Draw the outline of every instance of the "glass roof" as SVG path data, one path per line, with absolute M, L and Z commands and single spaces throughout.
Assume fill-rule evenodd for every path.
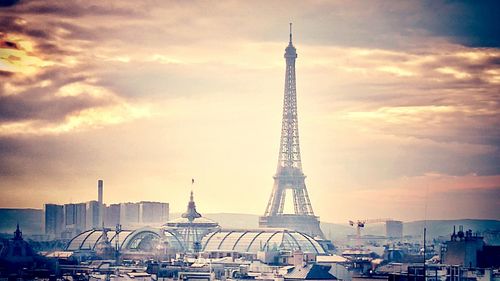
M 171 246 L 172 247 L 178 249 L 183 249 L 185 248 L 183 244 L 177 235 L 177 234 L 172 231 L 171 231 L 164 229 L 164 234 L 168 239 L 168 241 Z
M 101 230 L 97 230 L 88 235 L 87 237 L 83 242 L 81 246 L 80 245 L 80 249 L 85 249 L 92 250 L 95 246 L 97 242 L 102 235 L 102 231 Z
M 201 240 L 202 251 L 232 251 L 244 253 L 256 253 L 262 250 L 300 250 L 306 253 L 326 254 L 324 250 L 318 242 L 306 234 L 296 231 L 281 229 L 230 230 L 219 230 L 207 233 L 199 234 L 203 237 Z M 149 229 L 129 230 L 124 230 L 119 233 L 120 248 L 133 248 L 139 245 L 143 239 L 153 239 L 152 235 L 156 237 L 160 237 L 171 247 L 180 250 L 188 249 L 185 244 L 181 233 L 176 229 Z M 102 237 L 102 230 L 96 229 L 92 229 L 83 232 L 72 239 L 69 243 L 66 249 L 70 251 L 85 250 L 93 250 Z M 114 245 L 116 237 L 115 231 L 108 231 L 109 241 Z
M 247 252 L 248 248 L 248 247 L 256 238 L 259 235 L 264 232 L 251 232 L 249 231 L 240 236 L 240 238 L 235 245 L 233 249 L 238 252 Z
M 256 230 L 221 230 L 207 235 L 202 239 L 203 251 L 235 251 L 240 252 L 255 253 L 261 250 L 269 250 L 273 249 L 288 250 L 300 250 L 306 253 L 326 254 L 324 250 L 317 241 L 305 234 L 296 231 L 288 230 L 264 229 Z
M 182 241 L 178 238 L 176 233 L 167 230 L 161 231 L 157 229 L 140 229 L 135 231 L 125 230 L 120 231 L 118 237 L 121 249 L 126 245 L 126 248 L 136 248 L 143 239 L 151 239 L 153 235 L 157 238 L 161 237 L 165 239 L 172 248 L 179 249 L 183 249 Z M 96 245 L 98 244 L 102 236 L 102 230 L 98 229 L 91 229 L 81 233 L 72 239 L 68 244 L 66 250 L 70 251 L 87 250 L 94 250 Z M 108 237 L 110 242 L 114 245 L 117 238 L 116 231 L 108 231 Z
M 116 237 L 117 235 L 115 234 L 110 240 L 111 243 L 115 244 L 116 242 L 115 238 L 116 239 L 118 239 L 118 241 L 120 244 L 120 248 L 122 247 L 125 241 L 134 231 L 126 230 L 120 231 L 118 237 Z
M 69 243 L 67 247 L 67 250 L 72 250 L 70 251 L 79 250 L 82 243 L 88 236 L 94 232 L 94 230 L 87 230 L 74 237 Z

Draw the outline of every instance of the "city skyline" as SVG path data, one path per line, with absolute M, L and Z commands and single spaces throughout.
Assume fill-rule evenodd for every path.
M 428 1 L 418 2 L 281 2 L 169 2 L 161 6 L 147 0 L 140 3 L 124 1 L 119 6 L 90 1 L 73 3 L 20 1 L 12 7 L 0 7 L 0 207 L 41 208 L 44 203 L 84 202 L 97 199 L 96 180 L 104 179 L 104 203 L 151 201 L 170 202 L 171 212 L 183 212 L 193 179 L 198 208 L 204 213 L 245 213 L 262 215 L 271 190 L 278 152 L 283 92 L 284 61 L 283 54 L 288 41 L 288 22 L 294 22 L 294 44 L 297 49 L 297 88 L 301 151 L 310 199 L 321 222 L 345 222 L 349 219 L 392 217 L 399 220 L 477 218 L 500 219 L 498 212 L 500 193 L 499 110 L 500 58 L 498 30 L 499 22 L 490 11 L 494 1 L 476 5 L 465 2 Z M 472 24 L 452 20 L 467 17 Z

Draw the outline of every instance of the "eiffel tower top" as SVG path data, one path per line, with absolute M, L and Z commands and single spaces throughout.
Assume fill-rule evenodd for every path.
M 285 58 L 290 58 L 294 59 L 297 58 L 297 55 L 295 47 L 293 46 L 292 39 L 292 23 L 290 23 L 289 43 L 285 50 Z
M 283 105 L 282 125 L 280 143 L 280 148 L 278 162 L 277 175 L 284 172 L 296 174 L 302 174 L 301 160 L 299 142 L 298 120 L 297 107 L 296 86 L 295 65 L 295 61 L 297 57 L 296 49 L 292 43 L 292 26 L 290 23 L 290 40 L 288 45 L 285 50 L 286 67 L 285 78 L 284 100 Z

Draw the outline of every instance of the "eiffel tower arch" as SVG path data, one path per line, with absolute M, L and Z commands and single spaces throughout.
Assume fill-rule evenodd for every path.
M 272 227 L 287 228 L 303 232 L 315 237 L 326 239 L 320 228 L 319 217 L 315 216 L 312 207 L 305 184 L 305 176 L 302 170 L 299 141 L 296 87 L 295 64 L 297 56 L 296 49 L 292 43 L 292 32 L 290 23 L 290 34 L 289 43 L 285 50 L 284 57 L 286 61 L 285 83 L 281 134 L 280 145 L 277 169 L 274 179 L 274 185 L 264 216 L 259 218 L 259 227 Z M 294 206 L 294 214 L 285 214 L 284 211 L 287 190 L 291 190 Z

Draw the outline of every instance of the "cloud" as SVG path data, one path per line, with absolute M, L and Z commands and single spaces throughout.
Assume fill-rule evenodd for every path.
M 98 85 L 96 75 L 91 64 L 84 64 L 73 61 L 71 54 L 75 54 L 70 47 L 64 47 L 67 51 L 59 51 L 59 46 L 52 43 L 43 41 L 38 43 L 32 39 L 9 34 L 3 36 L 4 41 L 10 40 L 16 44 L 16 48 L 0 48 L 0 68 L 5 82 L 0 89 L 0 126 L 2 135 L 29 134 L 42 134 L 65 133 L 76 130 L 80 130 L 121 123 L 148 115 L 146 106 L 132 104 L 111 90 Z
M 51 34 L 40 28 L 40 26 L 34 27 L 29 26 L 24 18 L 19 16 L 13 16 L 9 14 L 2 13 L 2 17 L 0 20 L 0 32 L 6 34 L 16 33 L 20 34 L 24 34 L 37 39 L 41 39 L 48 40 L 52 38 Z M 46 25 L 42 24 L 42 27 Z M 0 9 L 0 13 L 2 12 Z
M 0 97 L 0 122 L 30 120 L 36 120 L 53 122 L 58 121 L 73 113 L 78 112 L 86 108 L 98 106 L 104 106 L 110 102 L 109 100 L 94 98 L 87 92 L 76 93 L 72 96 L 68 96 L 56 97 L 44 94 L 40 95 L 37 91 L 34 90 L 27 93 L 4 96 Z
M 1 0 L 0 3 L 0 7 L 7 7 L 12 6 L 19 2 L 19 0 Z
M 422 1 L 425 18 L 419 24 L 428 30 L 433 34 L 450 38 L 454 41 L 466 46 L 477 47 L 500 47 L 500 41 L 499 37 L 500 31 L 500 20 L 495 13 L 500 7 L 499 1 L 490 0 L 478 2 L 474 1 L 430 1 Z
M 0 77 L 10 77 L 14 75 L 14 73 L 12 72 L 0 70 Z
M 315 209 L 323 210 L 322 217 L 337 213 L 330 202 L 322 202 L 343 192 L 351 199 L 359 195 L 351 190 L 366 190 L 367 194 L 386 194 L 398 202 L 405 202 L 406 183 L 397 179 L 424 177 L 422 184 L 432 181 L 429 172 L 460 179 L 472 184 L 468 175 L 487 177 L 500 174 L 499 98 L 497 94 L 500 81 L 499 51 L 494 40 L 479 38 L 491 32 L 484 29 L 491 20 L 488 15 L 483 19 L 476 17 L 490 2 L 468 11 L 469 3 L 457 1 L 409 2 L 314 2 L 287 1 L 285 11 L 282 2 L 253 1 L 186 2 L 122 1 L 119 5 L 94 1 L 24 1 L 0 10 L 0 152 L 3 156 L 0 164 L 9 185 L 35 190 L 40 186 L 40 198 L 55 198 L 54 186 L 73 189 L 80 198 L 90 198 L 84 179 L 107 175 L 123 192 L 112 192 L 113 200 L 163 196 L 171 201 L 184 200 L 183 180 L 194 173 L 205 179 L 212 197 L 237 196 L 242 189 L 256 190 L 249 201 L 266 203 L 274 169 L 281 113 L 284 61 L 282 55 L 288 39 L 288 21 L 294 21 L 294 42 L 298 50 L 297 70 L 300 125 L 304 167 L 311 183 L 310 198 L 322 201 Z M 265 207 L 226 200 L 229 209 L 258 213 Z M 450 18 L 472 18 L 472 23 L 453 23 Z M 217 210 L 221 202 L 211 202 L 208 207 Z M 31 199 L 23 202 L 31 206 L 41 203 Z M 360 196 L 360 204 L 371 204 L 366 197 Z M 136 186 L 148 186 L 139 193 Z M 387 181 L 395 184 L 386 190 Z M 458 194 L 455 189 L 442 191 Z
M 38 1 L 24 1 L 9 9 L 13 13 L 32 15 L 55 16 L 73 18 L 87 16 L 109 16 L 113 15 L 126 16 L 141 15 L 141 12 L 130 7 L 125 7 L 127 3 L 119 6 L 112 3 L 101 3 L 89 1 L 74 1 L 71 3 L 64 1 L 46 1 L 42 2 Z M 9 1 L 12 2 L 20 2 L 18 1 Z M 13 4 L 7 6 L 14 6 Z
M 7 49 L 14 49 L 18 50 L 19 48 L 15 42 L 14 42 L 3 40 L 0 39 L 0 48 Z
M 15 94 L 0 95 L 0 126 L 3 135 L 31 133 L 37 134 L 56 133 L 61 133 L 75 130 L 120 123 L 125 121 L 143 117 L 148 115 L 146 107 L 142 105 L 133 105 L 109 90 L 94 84 L 91 77 L 79 74 L 64 76 L 65 71 L 57 67 L 38 74 L 36 81 L 42 81 L 34 84 L 23 80 L 8 85 L 14 89 L 21 89 Z

